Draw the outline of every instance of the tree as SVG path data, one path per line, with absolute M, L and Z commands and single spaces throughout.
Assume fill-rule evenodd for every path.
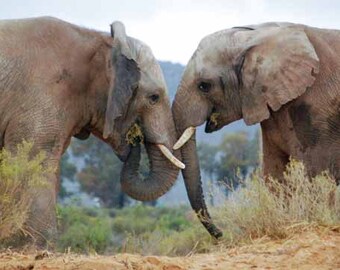
M 223 181 L 227 186 L 236 187 L 239 183 L 238 179 L 244 179 L 258 164 L 258 134 L 253 139 L 249 139 L 248 133 L 244 132 L 239 132 L 237 133 L 225 135 L 222 142 L 219 147 L 220 154 L 219 163 L 217 174 L 219 179 Z
M 92 136 L 89 139 L 84 141 L 74 140 L 71 145 L 73 154 L 77 157 L 83 157 L 84 166 L 76 177 L 80 184 L 82 190 L 100 199 L 102 203 L 105 207 L 123 207 L 127 202 L 126 195 L 121 191 L 120 184 L 120 173 L 122 165 L 120 161 L 115 155 L 109 145 L 105 144 Z
M 215 204 L 214 203 L 213 192 L 213 185 L 212 185 L 215 180 L 215 178 L 217 170 L 217 165 L 216 167 L 218 152 L 218 147 L 214 145 L 206 143 L 205 144 L 204 142 L 199 144 L 197 148 L 200 165 L 201 170 L 205 173 L 208 178 L 208 183 L 209 189 L 208 187 L 209 192 L 207 194 L 211 205 Z
M 249 142 L 249 149 L 248 149 L 250 165 L 256 168 L 260 166 L 260 162 L 262 153 L 262 149 L 260 149 L 261 143 L 261 131 L 262 130 L 258 129 L 251 140 Z
M 83 141 L 75 140 L 71 143 L 72 153 L 77 157 L 82 157 L 84 164 L 84 166 L 76 177 L 80 184 L 82 190 L 100 199 L 104 207 L 110 207 L 123 208 L 129 201 L 127 195 L 121 191 L 120 179 L 120 175 L 123 163 L 119 160 L 112 150 L 110 146 L 92 136 L 87 140 Z M 140 171 L 142 175 L 146 175 L 148 171 L 148 159 L 144 149 L 141 158 Z
M 70 181 L 74 180 L 74 178 L 77 172 L 77 169 L 75 165 L 71 162 L 70 161 L 70 155 L 69 151 L 66 151 L 62 157 L 61 159 L 60 168 L 60 176 L 61 180 L 60 187 L 59 195 L 58 193 L 59 198 L 63 199 L 68 196 L 70 195 L 65 189 L 62 183 L 65 179 L 72 180 Z
M 213 180 L 215 175 L 217 171 L 216 162 L 217 164 L 217 159 L 218 147 L 214 145 L 206 143 L 205 144 L 204 142 L 199 144 L 197 148 L 200 165 L 201 168 L 210 179 Z
M 200 162 L 201 170 L 208 176 L 209 180 L 218 180 L 224 182 L 228 187 L 230 186 L 237 187 L 239 178 L 243 179 L 255 168 L 259 165 L 259 132 L 257 132 L 253 138 L 249 138 L 248 133 L 242 131 L 240 132 L 225 135 L 221 143 L 215 146 L 207 143 L 201 143 L 198 147 L 198 153 Z

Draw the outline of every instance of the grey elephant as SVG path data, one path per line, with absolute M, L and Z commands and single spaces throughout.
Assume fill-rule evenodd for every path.
M 201 187 L 199 163 L 196 152 L 195 127 L 206 123 L 205 131 L 209 133 L 215 131 L 232 122 L 242 118 L 248 126 L 260 122 L 262 133 L 264 174 L 281 179 L 286 165 L 291 157 L 303 161 L 310 175 L 314 175 L 327 169 L 339 183 L 340 179 L 340 31 L 321 29 L 289 23 L 267 23 L 265 24 L 234 28 L 213 33 L 203 39 L 187 65 L 175 98 L 172 108 L 178 135 L 183 134 L 174 148 L 182 147 L 181 152 L 186 168 L 183 173 L 191 204 L 194 210 L 203 213 L 199 217 L 213 235 L 220 235 L 210 218 L 204 200 Z
M 57 168 L 56 172 L 48 176 L 49 187 L 39 191 L 33 202 L 28 227 L 39 243 L 54 237 L 56 230 L 55 204 L 59 182 L 59 160 L 69 144 L 72 136 L 85 140 L 91 133 L 110 145 L 124 163 L 121 176 L 122 189 L 129 195 L 138 200 L 155 200 L 167 191 L 175 183 L 179 170 L 183 165 L 170 150 L 177 139 L 165 82 L 161 70 L 149 47 L 140 41 L 126 35 L 124 25 L 118 21 L 111 25 L 111 34 L 87 29 L 53 18 L 35 18 L 29 19 L 0 21 L 0 146 L 12 151 L 23 139 L 34 142 L 34 152 L 44 150 L 47 154 L 46 166 Z M 150 162 L 150 171 L 147 179 L 141 179 L 138 172 L 140 157 L 140 144 L 134 147 L 126 143 L 126 134 L 137 121 L 141 127 L 145 145 Z

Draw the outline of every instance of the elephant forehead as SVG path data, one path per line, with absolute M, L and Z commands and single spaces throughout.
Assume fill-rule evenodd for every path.
M 239 45 L 236 38 L 234 36 L 235 30 L 231 31 L 225 30 L 210 35 L 204 38 L 199 45 L 193 57 L 195 60 L 197 66 L 208 65 L 211 63 L 211 66 L 221 64 L 225 65 L 225 64 L 234 60 L 235 56 L 240 49 Z
M 193 61 L 193 65 L 191 67 L 193 76 L 197 78 L 213 79 L 217 75 L 219 74 L 221 69 L 225 68 L 226 63 L 227 64 L 225 60 L 223 62 L 220 58 L 221 58 L 221 54 L 216 51 L 211 53 L 198 55 Z
M 130 37 L 130 47 L 134 48 L 134 58 L 137 63 L 141 73 L 141 78 L 139 84 L 142 87 L 150 89 L 163 89 L 167 91 L 165 80 L 161 68 L 153 54 L 151 48 L 141 41 Z
M 149 89 L 160 89 L 165 91 L 166 92 L 167 92 L 167 88 L 166 85 L 162 72 L 156 69 L 155 70 L 151 70 L 141 71 L 141 78 L 139 84 L 142 88 Z

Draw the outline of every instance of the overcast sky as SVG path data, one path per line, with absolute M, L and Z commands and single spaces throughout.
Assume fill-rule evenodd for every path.
M 127 34 L 143 41 L 151 47 L 156 57 L 160 60 L 168 60 L 174 62 L 186 63 L 202 38 L 206 35 L 219 30 L 235 26 L 259 23 L 269 21 L 282 21 L 297 22 L 319 27 L 340 29 L 340 1 L 332 0 L 221 0 L 94 0 L 61 0 L 57 1 L 41 0 L 0 0 L 0 19 L 21 18 L 47 15 L 56 17 L 83 26 L 104 31 L 109 31 L 109 24 L 115 20 L 121 20 L 126 26 Z

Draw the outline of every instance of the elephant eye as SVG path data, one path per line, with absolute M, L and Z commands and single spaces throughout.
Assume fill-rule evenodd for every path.
M 153 94 L 149 96 L 149 101 L 151 105 L 152 105 L 156 104 L 159 100 L 160 96 L 157 94 Z
M 212 86 L 212 84 L 207 82 L 200 82 L 198 85 L 198 89 L 203 92 L 205 93 L 209 92 Z

